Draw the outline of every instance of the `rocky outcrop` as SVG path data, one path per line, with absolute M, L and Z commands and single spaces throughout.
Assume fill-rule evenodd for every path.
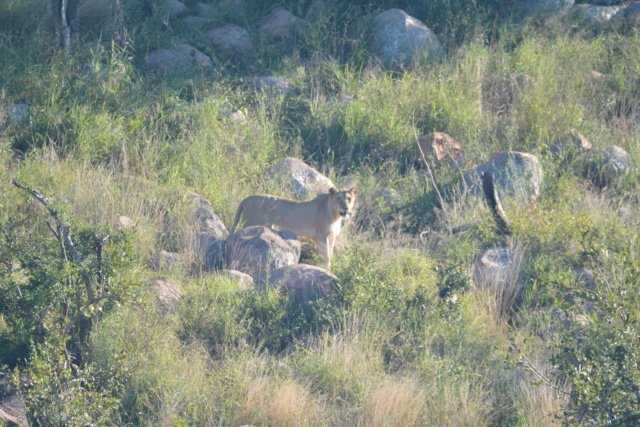
M 373 36 L 369 46 L 370 52 L 378 56 L 387 68 L 407 67 L 415 59 L 423 55 L 440 56 L 444 51 L 440 42 L 433 32 L 420 21 L 399 9 L 390 9 L 376 16 L 374 22 Z
M 286 230 L 278 231 L 262 226 L 250 226 L 233 234 L 226 240 L 225 257 L 227 268 L 237 270 L 248 274 L 256 280 L 262 273 L 297 263 L 300 257 L 300 243 L 293 232 Z
M 268 286 L 273 286 L 278 288 L 295 299 L 297 303 L 302 304 L 329 296 L 338 290 L 338 278 L 330 272 L 319 267 L 303 264 L 296 264 L 273 270 L 269 272 L 261 274 L 256 283 L 259 289 L 263 289 Z
M 224 237 L 229 233 L 225 225 L 215 213 L 212 205 L 206 198 L 194 192 L 190 192 L 187 196 L 187 200 L 193 209 L 192 216 L 198 232 L 210 234 L 220 239 Z
M 272 177 L 275 185 L 280 184 L 286 185 L 296 198 L 304 198 L 315 193 L 327 193 L 333 185 L 332 181 L 298 158 L 286 157 L 275 164 L 268 169 L 267 175 Z

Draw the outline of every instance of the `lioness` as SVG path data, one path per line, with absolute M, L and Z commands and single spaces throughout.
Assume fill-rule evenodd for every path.
M 271 195 L 255 195 L 245 198 L 240 204 L 237 210 L 234 223 L 230 233 L 234 233 L 242 217 L 244 227 L 257 225 L 271 227 L 276 226 L 282 229 L 288 229 L 300 236 L 306 236 L 315 237 L 320 254 L 329 269 L 336 237 L 341 231 L 341 221 L 351 216 L 358 190 L 355 186 L 349 190 L 332 188 L 326 193 L 320 194 L 315 198 L 309 201 L 295 201 Z

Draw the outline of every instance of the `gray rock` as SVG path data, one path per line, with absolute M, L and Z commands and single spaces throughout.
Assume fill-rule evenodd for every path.
M 131 230 L 136 226 L 136 222 L 132 219 L 126 216 L 119 216 L 118 221 L 118 223 L 121 229 L 127 230 Z
M 582 135 L 573 129 L 571 132 L 556 139 L 552 144 L 550 148 L 551 153 L 556 154 L 561 154 L 569 152 L 578 152 L 582 153 L 591 150 L 592 146 L 590 142 Z
M 399 9 L 391 9 L 381 13 L 375 17 L 373 36 L 369 47 L 371 52 L 379 57 L 387 68 L 407 67 L 415 57 L 426 54 L 430 56 L 440 56 L 443 52 L 443 47 L 433 32 L 420 21 Z
M 230 103 L 225 101 L 219 106 L 218 110 L 222 117 L 231 120 L 243 123 L 246 123 L 247 121 L 245 114 L 241 110 L 237 109 Z
M 623 9 L 619 15 L 624 20 L 630 24 L 635 25 L 640 24 L 640 2 L 635 2 L 628 5 Z
M 268 286 L 273 286 L 279 288 L 285 293 L 294 297 L 299 304 L 303 304 L 311 301 L 329 296 L 338 290 L 338 278 L 330 272 L 319 267 L 303 264 L 296 264 L 269 271 L 271 272 L 261 274 L 257 282 L 258 289 L 263 289 Z
M 156 255 L 156 264 L 158 268 L 169 267 L 169 268 L 181 265 L 184 263 L 184 258 L 179 254 L 174 252 L 170 252 L 162 250 Z
M 208 56 L 189 44 L 182 44 L 174 49 L 160 49 L 152 51 L 146 54 L 144 60 L 146 67 L 151 70 L 173 70 L 180 67 L 197 67 L 204 68 L 212 66 L 212 61 Z
M 237 270 L 251 275 L 254 279 L 258 278 L 263 272 L 298 263 L 300 256 L 300 243 L 294 233 L 288 230 L 277 231 L 261 226 L 251 226 L 232 234 L 227 240 L 225 254 L 226 265 L 231 269 Z
M 196 193 L 190 192 L 187 196 L 187 200 L 190 202 L 193 209 L 192 216 L 197 226 L 197 233 L 208 233 L 219 239 L 221 239 L 228 235 L 228 231 L 225 225 L 215 213 L 211 204 L 207 199 Z
M 524 13 L 532 15 L 534 14 L 556 12 L 567 10 L 571 8 L 574 4 L 576 0 L 524 0 L 520 6 L 520 7 Z
M 28 113 L 29 108 L 30 108 L 28 104 L 14 104 L 16 105 L 7 106 L 0 109 L 0 112 L 4 113 L 8 119 L 14 121 L 18 121 L 24 119 Z
M 295 29 L 302 21 L 298 18 L 282 7 L 278 7 L 270 13 L 257 24 L 257 30 L 261 33 L 273 37 L 283 39 L 289 39 L 293 37 Z
M 156 279 L 152 285 L 156 294 L 157 301 L 162 305 L 166 307 L 173 307 L 183 299 L 182 288 L 178 283 L 170 279 Z
M 198 235 L 197 254 L 201 257 L 202 265 L 205 270 L 219 270 L 224 268 L 225 262 L 226 241 L 218 238 L 214 235 L 207 233 L 202 233 Z
M 20 397 L 17 390 L 7 377 L 5 373 L 0 373 L 0 425 L 28 427 L 29 423 L 27 417 L 27 409 Z
M 313 168 L 297 158 L 288 157 L 279 161 L 267 170 L 267 175 L 272 177 L 276 184 L 284 182 L 296 198 L 302 199 L 313 193 L 327 193 L 333 185 L 332 181 Z
M 273 94 L 293 95 L 297 88 L 284 77 L 278 76 L 261 76 L 255 78 L 252 83 L 254 90 L 259 93 L 266 92 Z
M 527 197 L 538 197 L 543 176 L 542 169 L 536 156 L 526 153 L 510 151 L 501 153 L 495 156 L 487 162 L 466 173 L 465 178 L 466 184 L 474 190 L 481 188 L 481 177 L 482 173 L 492 173 L 495 186 L 499 194 L 504 193 L 512 197 L 521 194 Z
M 376 193 L 376 197 L 382 199 L 387 207 L 391 209 L 397 207 L 401 204 L 403 200 L 401 195 L 395 190 L 390 188 L 382 188 Z
M 604 24 L 611 21 L 611 20 L 622 8 L 618 6 L 602 6 L 590 4 L 580 4 L 574 6 L 572 10 L 575 16 L 592 24 Z
M 171 14 L 177 14 L 182 13 L 187 11 L 187 7 L 181 2 L 178 0 L 164 0 L 164 6 L 167 12 Z
M 587 177 L 596 185 L 602 188 L 612 186 L 620 185 L 625 176 L 632 170 L 631 161 L 627 152 L 619 146 L 610 146 L 598 151 L 587 165 Z
M 248 32 L 243 27 L 228 23 L 211 30 L 206 33 L 206 37 L 213 46 L 230 55 L 247 54 L 253 53 L 255 49 L 253 42 Z
M 502 291 L 511 291 L 514 298 L 519 297 L 524 290 L 524 285 L 520 279 L 524 263 L 523 264 L 524 256 L 518 249 L 501 247 L 488 249 L 482 252 L 477 258 L 474 266 L 473 275 L 475 285 L 480 288 L 492 288 Z
M 235 270 L 220 270 L 217 274 L 228 278 L 239 283 L 241 289 L 245 290 L 249 289 L 253 286 L 254 282 L 253 278 L 249 275 L 245 273 Z

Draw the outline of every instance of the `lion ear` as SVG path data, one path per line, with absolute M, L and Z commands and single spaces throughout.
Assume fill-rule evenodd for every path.
M 355 197 L 358 193 L 358 188 L 356 187 L 354 187 L 350 189 L 350 193 Z
M 329 193 L 330 195 L 334 195 L 338 193 L 339 190 L 337 188 L 333 187 L 329 189 Z

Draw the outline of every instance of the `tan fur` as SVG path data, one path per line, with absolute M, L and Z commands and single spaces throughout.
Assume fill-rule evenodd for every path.
M 351 216 L 358 190 L 355 186 L 351 190 L 331 188 L 329 193 L 324 193 L 309 201 L 295 201 L 271 195 L 255 195 L 245 198 L 239 205 L 231 232 L 232 235 L 242 218 L 242 227 L 253 226 L 257 225 L 291 230 L 299 236 L 306 236 L 315 237 L 320 254 L 329 269 L 336 237 L 340 234 L 342 219 Z

